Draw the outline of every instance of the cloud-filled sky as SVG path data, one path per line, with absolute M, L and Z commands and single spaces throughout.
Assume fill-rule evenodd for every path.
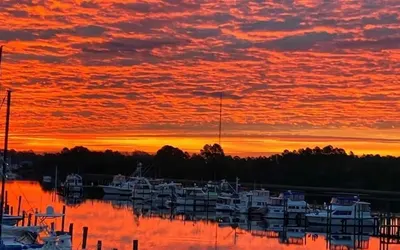
M 222 144 L 228 153 L 244 155 L 259 155 L 307 146 L 323 146 L 331 144 L 359 153 L 399 154 L 400 127 L 400 0 L 273 0 L 269 1 L 257 0 L 154 0 L 144 1 L 110 0 L 3 0 L 0 4 L 0 44 L 5 45 L 0 77 L 3 95 L 7 87 L 13 88 L 11 130 L 11 147 L 18 149 L 32 149 L 36 151 L 58 151 L 64 146 L 84 145 L 94 149 L 108 148 L 125 151 L 142 150 L 153 152 L 165 144 L 171 144 L 191 152 L 198 151 L 204 144 L 218 142 L 219 96 L 223 92 L 223 123 Z

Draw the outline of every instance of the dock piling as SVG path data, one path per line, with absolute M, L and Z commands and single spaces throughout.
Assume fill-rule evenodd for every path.
M 73 241 L 73 225 L 74 227 L 73 223 L 70 223 L 69 228 L 69 234 L 71 237 L 71 244 Z
M 26 225 L 31 226 L 32 224 L 31 223 L 32 215 L 30 212 L 28 215 L 28 224 Z
M 138 240 L 133 240 L 133 250 L 138 250 Z
M 88 227 L 83 227 L 83 232 L 82 245 L 82 249 L 86 249 L 87 241 L 88 231 Z
M 25 226 L 25 211 L 22 211 L 22 226 Z
M 65 218 L 66 207 L 67 206 L 63 205 L 62 214 L 62 218 L 61 231 L 64 232 Z
M 18 201 L 18 207 L 17 214 L 19 217 L 20 213 L 21 205 L 22 198 L 23 197 L 19 196 Z
M 97 245 L 97 250 L 101 250 L 102 248 L 102 241 L 100 240 L 98 240 Z

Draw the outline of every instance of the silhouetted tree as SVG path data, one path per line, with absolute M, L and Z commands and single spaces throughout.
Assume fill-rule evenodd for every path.
M 153 155 L 140 151 L 125 154 L 117 151 L 107 150 L 103 152 L 93 151 L 81 146 L 75 147 L 70 149 L 64 148 L 58 153 L 35 154 L 33 151 L 21 152 L 10 150 L 10 157 L 13 163 L 20 163 L 24 165 L 19 171 L 24 177 L 41 179 L 43 175 L 54 175 L 56 165 L 61 179 L 68 174 L 74 172 L 82 174 L 100 174 L 105 175 L 109 178 L 116 174 L 131 175 L 134 171 L 139 161 L 145 166 L 150 168 L 149 176 L 181 179 L 202 180 L 218 179 L 225 178 L 232 181 L 238 176 L 242 182 L 314 186 L 323 186 L 374 189 L 389 190 L 400 190 L 395 183 L 395 177 L 400 175 L 400 158 L 391 156 L 383 156 L 370 154 L 359 156 L 350 151 L 348 155 L 344 149 L 331 146 L 299 149 L 291 151 L 286 149 L 280 154 L 275 154 L 268 157 L 248 157 L 244 158 L 226 155 L 220 145 L 216 144 L 211 145 L 207 144 L 196 154 L 190 155 L 178 148 L 171 146 L 164 146 Z

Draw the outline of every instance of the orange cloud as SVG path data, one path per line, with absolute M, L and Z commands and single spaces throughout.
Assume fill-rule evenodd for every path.
M 83 144 L 98 149 L 109 147 L 122 150 L 146 149 L 153 152 L 165 144 L 173 144 L 189 151 L 197 151 L 203 144 L 215 141 L 219 115 L 219 93 L 224 92 L 223 111 L 224 133 L 236 138 L 234 142 L 224 141 L 227 152 L 243 155 L 265 154 L 299 147 L 316 145 L 323 146 L 333 141 L 328 138 L 337 137 L 334 144 L 359 153 L 369 152 L 400 155 L 399 151 L 388 141 L 371 142 L 369 138 L 382 139 L 399 139 L 399 82 L 398 78 L 400 50 L 399 2 L 391 0 L 379 5 L 369 1 L 354 3 L 344 2 L 298 1 L 291 3 L 274 3 L 255 1 L 170 1 L 166 0 L 142 1 L 51 1 L 36 4 L 24 1 L 8 0 L 0 8 L 0 43 L 5 45 L 1 77 L 2 88 L 13 87 L 12 130 L 17 149 L 58 150 L 64 142 L 66 146 Z M 265 143 L 260 135 L 275 133 L 298 136 L 290 139 L 273 139 Z M 144 135 L 161 135 L 166 131 L 178 136 L 165 138 L 161 136 L 145 139 Z M 306 141 L 297 138 L 316 136 L 320 138 Z M 347 139 L 360 132 L 357 141 Z M 108 138 L 106 142 L 98 141 L 97 136 Z M 129 136 L 128 140 L 121 139 L 121 134 Z M 17 138 L 31 138 L 26 141 Z M 184 140 L 180 135 L 188 135 Z

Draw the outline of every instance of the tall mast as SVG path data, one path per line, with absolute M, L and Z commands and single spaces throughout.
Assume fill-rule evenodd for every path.
M 219 144 L 221 147 L 221 140 L 222 124 L 222 100 L 223 94 L 221 91 L 220 96 L 220 103 L 219 118 Z
M 8 148 L 8 144 L 9 126 L 10 113 L 11 99 L 11 90 L 7 90 L 7 105 L 6 122 L 5 129 L 4 148 L 3 159 L 2 180 L 2 184 L 0 206 L 0 241 L 2 242 L 1 238 L 2 234 L 3 217 L 4 209 L 4 201 L 5 189 L 6 173 Z

